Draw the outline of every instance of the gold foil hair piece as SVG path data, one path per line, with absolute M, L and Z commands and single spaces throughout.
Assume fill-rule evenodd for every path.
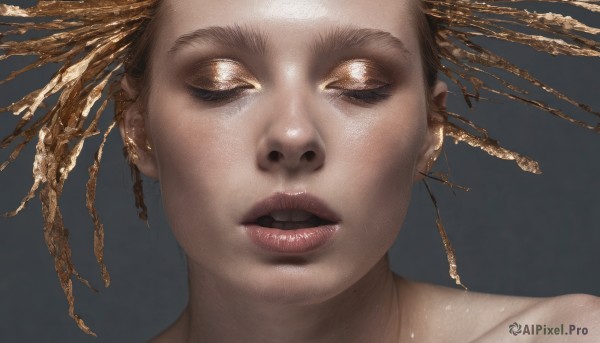
M 64 225 L 58 201 L 69 174 L 74 168 L 86 140 L 102 132 L 98 130 L 98 123 L 109 101 L 114 98 L 119 88 L 118 77 L 133 41 L 150 19 L 155 1 L 133 0 L 55 1 L 41 1 L 29 8 L 0 4 L 0 25 L 10 28 L 0 34 L 0 61 L 16 56 L 33 56 L 38 58 L 24 67 L 9 74 L 1 83 L 8 82 L 24 73 L 49 64 L 57 64 L 59 69 L 45 86 L 31 92 L 18 101 L 4 108 L 0 108 L 0 112 L 10 112 L 20 118 L 12 133 L 0 141 L 0 149 L 16 144 L 7 160 L 0 164 L 0 172 L 17 158 L 25 145 L 37 138 L 33 170 L 33 185 L 15 210 L 8 212 L 4 216 L 13 216 L 19 213 L 35 195 L 39 193 L 44 221 L 44 236 L 49 252 L 53 257 L 57 274 L 69 306 L 69 314 L 84 332 L 95 335 L 75 312 L 72 278 L 76 278 L 90 288 L 90 284 L 76 270 L 72 261 L 67 230 Z M 103 133 L 101 142 L 89 172 L 90 177 L 87 186 L 86 205 L 94 223 L 94 252 L 100 267 L 105 286 L 109 286 L 110 278 L 104 262 L 104 231 L 94 204 L 97 177 L 104 146 L 108 135 L 113 129 L 119 117 L 118 112 L 115 119 Z M 34 31 L 43 32 L 42 37 L 22 40 L 16 38 Z M 54 104 L 47 108 L 43 105 L 55 94 L 59 97 Z M 100 105 L 93 118 L 89 116 L 92 108 L 101 101 Z M 15 18 L 36 18 L 30 22 L 19 21 Z M 140 193 L 136 191 L 136 203 Z
M 600 28 L 587 25 L 576 19 L 556 13 L 537 13 L 508 6 L 514 3 L 560 3 L 585 9 L 591 12 L 600 13 L 600 1 L 596 0 L 573 1 L 569 0 L 494 0 L 482 1 L 460 0 L 424 0 L 423 10 L 438 27 L 436 39 L 441 63 L 440 69 L 460 90 L 469 107 L 473 106 L 471 99 L 479 100 L 483 91 L 526 104 L 584 128 L 600 133 L 599 112 L 592 110 L 590 106 L 578 102 L 537 79 L 527 71 L 475 42 L 475 38 L 486 38 L 516 43 L 529 46 L 539 51 L 554 55 L 586 56 L 596 58 L 600 57 L 600 42 L 589 37 L 600 34 Z M 445 134 L 453 138 L 456 142 L 461 141 L 478 148 L 493 156 L 509 160 L 514 160 L 522 170 L 534 173 L 541 173 L 539 165 L 530 158 L 500 146 L 497 140 L 492 139 L 487 135 L 487 131 L 460 115 L 454 114 L 448 118 L 457 119 L 459 123 L 446 123 Z M 511 74 L 527 82 L 533 87 L 549 93 L 554 97 L 592 115 L 590 122 L 576 119 L 559 109 L 550 106 L 529 96 L 529 92 L 511 84 L 501 73 Z M 488 76 L 499 83 L 494 85 L 487 84 L 482 80 Z M 524 27 L 524 31 L 537 30 L 537 34 L 526 33 L 516 30 Z M 473 134 L 459 124 L 463 123 L 477 132 Z
M 588 37 L 600 34 L 600 28 L 589 26 L 571 17 L 555 13 L 536 13 L 507 6 L 512 3 L 562 3 L 600 13 L 600 0 L 573 1 L 569 0 L 494 0 L 482 1 L 460 0 L 424 0 L 423 10 L 437 27 L 436 40 L 440 62 L 440 69 L 460 90 L 467 105 L 473 107 L 472 99 L 479 100 L 483 91 L 531 106 L 582 127 L 600 133 L 599 113 L 587 105 L 578 102 L 546 84 L 512 62 L 478 44 L 475 40 L 485 38 L 526 45 L 554 56 L 559 55 L 600 57 L 600 42 Z M 522 170 L 537 174 L 542 173 L 538 163 L 531 158 L 505 148 L 489 136 L 488 131 L 460 114 L 442 111 L 447 120 L 444 124 L 444 134 L 454 139 L 455 143 L 462 142 L 482 150 L 492 156 L 507 160 L 514 160 Z M 560 110 L 531 97 L 529 91 L 513 84 L 501 75 L 507 73 L 525 81 L 535 89 L 539 89 L 572 106 L 590 114 L 596 122 L 588 122 L 576 119 Z M 436 200 L 427 183 L 423 180 L 436 210 L 436 223 L 443 242 L 450 268 L 449 275 L 461 285 L 457 270 L 455 252 L 444 230 Z M 521 32 L 510 27 L 523 28 L 527 31 L 538 30 L 537 34 Z M 491 86 L 483 81 L 486 76 L 497 83 Z M 446 176 L 439 178 L 443 184 L 448 184 Z

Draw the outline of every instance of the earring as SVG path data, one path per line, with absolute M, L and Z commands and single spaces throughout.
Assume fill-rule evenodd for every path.
M 437 159 L 437 152 L 433 154 L 435 155 L 431 157 L 430 158 L 426 165 L 426 172 L 428 173 L 430 172 L 433 165 Z
M 133 139 L 129 136 L 129 132 L 126 131 L 125 134 L 126 138 L 125 139 L 125 148 L 124 146 L 126 156 L 129 162 L 129 163 L 134 164 L 139 160 L 139 156 L 137 153 L 137 146 Z
M 143 185 L 142 182 L 141 174 L 136 164 L 139 159 L 137 152 L 138 147 L 134 141 L 129 135 L 129 133 L 126 129 L 125 134 L 125 145 L 123 149 L 124 154 L 128 161 L 133 181 L 133 190 L 135 198 L 135 205 L 138 210 L 138 217 L 145 221 L 146 225 L 148 225 L 148 215 L 147 208 L 144 201 Z M 148 143 L 146 146 L 149 152 L 152 148 Z
M 445 125 L 441 124 L 437 126 L 437 131 L 436 135 L 440 137 L 441 137 L 434 148 L 433 152 L 426 165 L 426 173 L 430 172 L 440 153 L 443 146 L 444 128 L 444 126 Z

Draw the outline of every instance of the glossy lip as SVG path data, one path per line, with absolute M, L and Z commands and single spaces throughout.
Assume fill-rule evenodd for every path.
M 339 228 L 340 217 L 334 212 L 320 199 L 308 193 L 301 192 L 299 193 L 277 193 L 255 204 L 245 217 L 242 223 L 251 241 L 261 248 L 270 252 L 298 254 L 308 252 L 323 246 L 331 240 Z M 258 218 L 278 210 L 293 210 L 291 209 L 307 211 L 320 218 L 332 223 L 315 227 L 290 230 L 284 230 L 259 226 L 256 222 Z

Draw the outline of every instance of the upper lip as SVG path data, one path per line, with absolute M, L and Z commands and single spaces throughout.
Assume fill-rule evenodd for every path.
M 328 207 L 325 202 L 317 197 L 305 192 L 293 193 L 278 192 L 256 203 L 244 217 L 243 224 L 255 223 L 260 217 L 268 215 L 273 212 L 280 210 L 302 210 L 310 213 L 324 220 L 336 223 L 340 221 L 336 213 Z

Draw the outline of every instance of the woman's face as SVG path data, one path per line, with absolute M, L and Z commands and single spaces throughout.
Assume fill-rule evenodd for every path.
M 436 144 L 440 143 L 439 131 L 427 125 L 427 105 L 413 1 L 381 0 L 357 1 L 333 0 L 278 1 L 256 0 L 231 1 L 166 0 L 163 5 L 151 60 L 151 81 L 144 126 L 154 155 L 150 163 L 141 166 L 142 173 L 159 178 L 165 209 L 174 233 L 188 257 L 190 271 L 199 271 L 223 287 L 262 299 L 300 303 L 321 301 L 335 296 L 363 277 L 385 254 L 393 242 L 404 219 L 413 183 L 421 174 Z M 262 226 L 278 226 L 271 220 L 248 223 L 248 214 L 258 202 L 278 193 L 293 195 L 305 193 L 320 199 L 337 218 L 321 228 L 331 229 L 327 240 L 309 243 L 273 249 L 252 239 L 251 231 Z M 307 206 L 291 205 L 279 214 L 284 222 L 313 214 Z M 284 231 L 285 239 L 302 240 L 307 237 Z M 312 221 L 289 225 L 316 226 L 326 223 Z M 319 227 L 306 231 L 308 236 L 320 231 Z

